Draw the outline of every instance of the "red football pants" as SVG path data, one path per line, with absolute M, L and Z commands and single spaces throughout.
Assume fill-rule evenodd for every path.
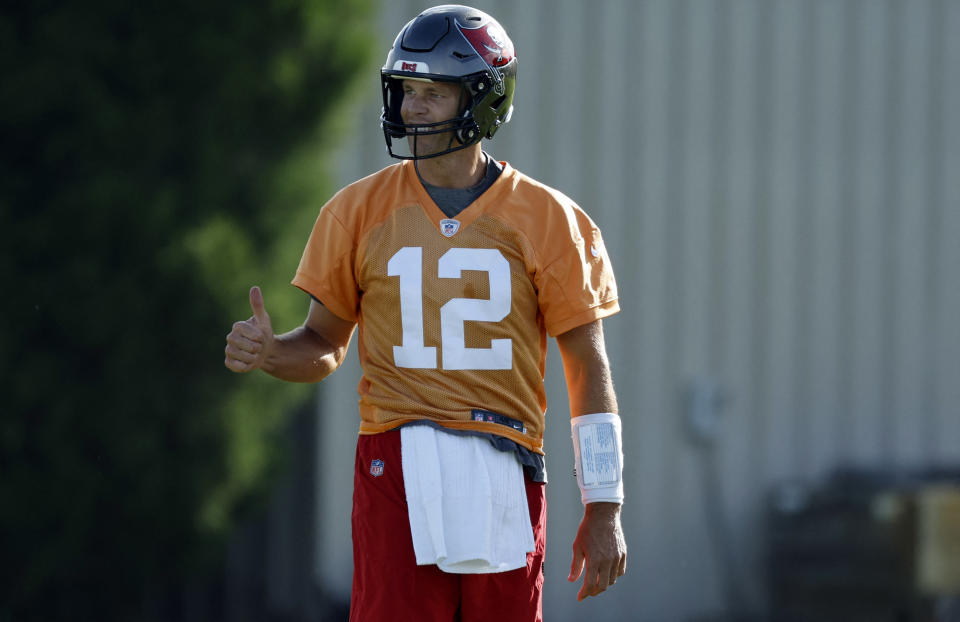
M 533 482 L 525 475 L 527 496 L 536 551 L 528 554 L 526 567 L 502 573 L 482 574 L 452 574 L 443 572 L 435 565 L 417 566 L 410 532 L 401 461 L 401 435 L 398 429 L 386 433 L 360 436 L 356 452 L 355 481 L 352 516 L 354 567 L 350 622 L 467 622 L 495 620 L 501 622 L 542 622 L 542 594 L 546 523 L 546 504 L 544 484 Z

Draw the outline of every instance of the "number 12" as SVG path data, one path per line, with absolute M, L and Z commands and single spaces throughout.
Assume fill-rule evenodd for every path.
M 449 370 L 479 370 L 508 369 L 512 368 L 512 339 L 492 339 L 490 348 L 469 348 L 465 346 L 464 321 L 499 322 L 510 313 L 512 301 L 510 267 L 503 255 L 495 249 L 452 248 L 438 259 L 438 278 L 461 278 L 463 270 L 483 271 L 488 273 L 490 299 L 452 298 L 440 308 L 441 330 L 442 368 Z M 402 345 L 393 347 L 396 367 L 409 368 L 437 369 L 436 347 L 426 347 L 424 341 L 422 247 L 403 247 L 392 256 L 388 263 L 388 276 L 399 276 L 402 338 Z

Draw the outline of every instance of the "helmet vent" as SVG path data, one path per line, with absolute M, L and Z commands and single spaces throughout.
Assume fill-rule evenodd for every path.
M 402 31 L 401 38 L 401 46 L 404 50 L 412 52 L 428 52 L 434 49 L 439 42 L 450 32 L 450 20 L 443 14 L 428 14 L 419 16 Z

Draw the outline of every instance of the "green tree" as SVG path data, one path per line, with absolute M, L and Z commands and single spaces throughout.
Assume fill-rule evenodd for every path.
M 281 433 L 286 415 L 309 397 L 309 390 L 255 375 L 236 377 L 222 367 L 224 337 L 233 321 L 248 316 L 247 289 L 253 282 L 263 285 L 278 327 L 300 322 L 308 301 L 288 283 L 318 208 L 328 194 L 320 144 L 331 135 L 337 110 L 369 55 L 370 0 L 169 1 L 136 3 L 97 0 L 89 2 L 26 2 L 2 9 L 0 28 L 0 225 L 3 254 L 0 271 L 4 294 L 0 355 L 0 620 L 133 619 L 150 596 L 213 564 L 236 517 L 261 498 L 282 457 Z

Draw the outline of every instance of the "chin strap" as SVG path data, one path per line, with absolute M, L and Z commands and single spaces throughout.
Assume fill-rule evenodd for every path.
M 622 503 L 624 498 L 622 475 L 623 461 L 621 424 L 620 417 L 614 413 L 596 413 L 571 418 L 571 429 L 575 460 L 575 471 L 583 503 L 602 502 Z

